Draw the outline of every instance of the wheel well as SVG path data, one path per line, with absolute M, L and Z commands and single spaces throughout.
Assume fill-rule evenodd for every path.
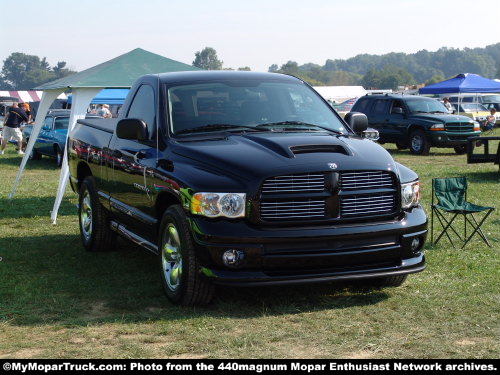
M 415 130 L 421 130 L 425 132 L 425 130 L 423 126 L 419 125 L 410 125 L 408 129 L 408 136 Z
M 177 204 L 181 204 L 181 202 L 178 197 L 177 197 L 173 194 L 165 192 L 161 193 L 160 193 L 156 201 L 155 207 L 156 217 L 158 221 L 158 223 L 161 221 L 163 214 L 165 211 L 167 209 L 171 206 Z
M 79 188 L 81 184 L 85 178 L 85 177 L 93 175 L 92 174 L 92 173 L 89 166 L 84 162 L 80 162 L 77 167 L 77 172 L 78 186 Z

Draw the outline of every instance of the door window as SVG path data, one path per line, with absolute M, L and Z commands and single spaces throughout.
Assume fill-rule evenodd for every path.
M 54 117 L 47 117 L 44 119 L 43 130 L 52 130 L 53 118 Z
M 373 114 L 384 114 L 386 111 L 386 105 L 387 101 L 386 100 L 378 99 L 379 100 L 375 100 L 373 107 L 373 111 L 372 109 Z
M 148 134 L 150 139 L 154 139 L 156 136 L 155 105 L 155 101 L 154 92 L 152 87 L 148 85 L 142 85 L 137 92 L 134 98 L 127 115 L 128 118 L 135 118 L 143 120 L 147 124 L 148 130 Z
M 54 122 L 54 128 L 55 130 L 60 129 L 67 129 L 69 124 L 69 117 L 57 117 Z
M 395 114 L 400 113 L 398 114 L 404 113 L 404 106 L 402 101 L 400 100 L 394 100 L 392 103 L 391 110 L 391 114 Z M 396 109 L 396 108 L 400 108 L 401 110 L 401 111 Z

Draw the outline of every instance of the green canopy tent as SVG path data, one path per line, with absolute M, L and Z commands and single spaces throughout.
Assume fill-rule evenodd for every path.
M 148 74 L 195 70 L 200 69 L 138 48 L 120 56 L 70 76 L 59 79 L 39 86 L 35 90 L 43 90 L 42 98 L 40 103 L 31 135 L 11 192 L 9 198 L 13 197 L 19 184 L 29 156 L 41 129 L 46 115 L 53 101 L 62 93 L 70 89 L 73 95 L 72 104 L 68 129 L 68 134 L 74 126 L 77 120 L 85 117 L 87 109 L 91 101 L 103 88 L 130 88 L 136 79 L 143 75 Z M 67 151 L 65 146 L 63 164 L 61 170 L 58 189 L 51 216 L 52 222 L 56 224 L 57 213 L 68 182 L 69 174 L 67 159 Z

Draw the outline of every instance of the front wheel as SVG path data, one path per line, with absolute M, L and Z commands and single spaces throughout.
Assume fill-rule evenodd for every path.
M 35 147 L 33 147 L 32 150 L 29 155 L 29 159 L 32 160 L 37 160 L 41 159 L 41 154 L 37 151 Z M 26 141 L 29 142 L 29 140 Z
M 181 206 L 175 205 L 167 209 L 164 214 L 160 225 L 159 242 L 159 262 L 161 279 L 164 291 L 169 299 L 174 303 L 184 305 L 201 305 L 209 303 L 212 299 L 214 291 L 214 286 L 206 276 L 202 274 L 200 265 L 196 256 L 193 242 L 185 214 Z
M 388 276 L 374 279 L 370 280 L 370 285 L 377 287 L 398 287 L 402 285 L 406 280 L 407 279 L 407 275 L 396 275 L 394 276 Z
M 411 132 L 409 139 L 409 146 L 411 153 L 419 155 L 428 155 L 430 148 L 430 144 L 426 137 L 424 131 L 418 129 Z
M 455 145 L 454 150 L 457 155 L 462 155 L 467 153 L 467 147 L 466 145 L 462 145 L 460 146 L 456 146 Z

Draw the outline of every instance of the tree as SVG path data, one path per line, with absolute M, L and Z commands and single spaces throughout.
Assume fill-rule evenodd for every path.
M 195 53 L 195 59 L 192 64 L 197 67 L 206 70 L 222 70 L 223 61 L 219 60 L 217 56 L 217 53 L 215 49 L 210 47 L 205 47 L 204 49 Z
M 415 83 L 415 79 L 409 72 L 404 69 L 393 66 L 386 66 L 381 70 L 371 69 L 365 74 L 361 80 L 362 85 L 366 88 L 385 89 L 397 89 L 398 86 L 406 85 L 410 85 Z
M 294 61 L 289 61 L 285 64 L 283 64 L 279 70 L 279 72 L 283 73 L 283 74 L 298 75 L 298 63 Z
M 273 64 L 268 68 L 268 72 L 272 72 L 274 73 L 278 71 L 279 70 L 279 66 L 277 64 Z
M 247 66 L 243 67 L 239 67 L 238 70 L 239 71 L 251 71 L 251 68 Z
M 445 77 L 441 74 L 435 74 L 428 80 L 425 83 L 426 86 L 429 85 L 437 83 L 445 80 Z
M 30 55 L 19 52 L 12 53 L 4 62 L 1 73 L 0 86 L 20 90 L 28 90 L 46 82 L 72 74 L 74 72 L 66 68 L 66 63 L 63 61 L 57 63 L 52 69 L 44 56 L 41 60 L 37 55 Z

